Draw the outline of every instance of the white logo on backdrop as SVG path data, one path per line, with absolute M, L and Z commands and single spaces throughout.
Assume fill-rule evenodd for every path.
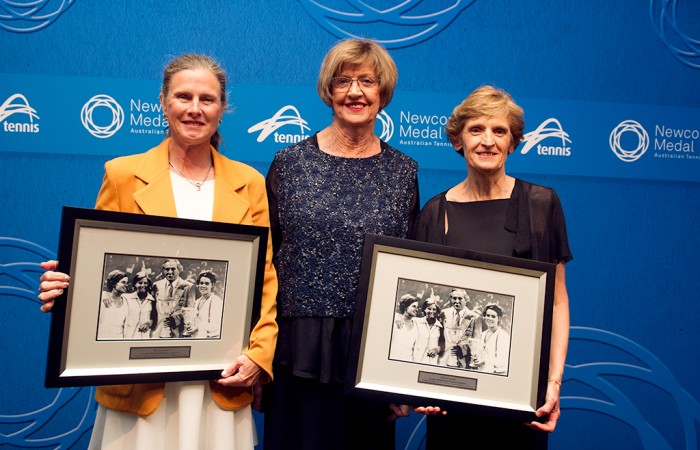
M 618 125 L 610 134 L 609 142 L 611 149 L 619 159 L 625 162 L 633 162 L 640 158 L 647 150 L 649 146 L 649 136 L 646 130 L 637 122 L 633 120 L 625 120 Z M 637 139 L 637 144 L 636 148 L 630 150 L 622 148 L 621 141 L 621 136 L 625 133 L 632 133 L 636 135 Z
M 247 131 L 250 134 L 260 131 L 260 133 L 257 138 L 257 142 L 263 142 L 268 136 L 284 126 L 290 125 L 299 126 L 300 136 L 304 135 L 305 131 L 310 129 L 306 121 L 301 116 L 298 110 L 293 105 L 286 105 L 280 109 L 270 118 L 262 121 L 250 127 Z M 289 111 L 293 114 L 284 114 Z
M 4 121 L 11 116 L 15 114 L 24 114 L 28 116 L 31 123 L 33 123 L 34 119 L 39 119 L 36 110 L 29 105 L 28 101 L 24 95 L 17 93 L 9 97 L 0 107 L 0 122 Z
M 524 144 L 521 150 L 521 154 L 526 154 L 535 146 L 545 139 L 550 138 L 560 138 L 562 143 L 562 148 L 567 148 L 567 144 L 572 142 L 569 138 L 569 134 L 564 131 L 560 122 L 555 118 L 549 118 L 543 122 L 534 130 L 528 133 L 523 136 L 523 142 Z
M 382 126 L 382 131 L 379 137 L 385 142 L 387 142 L 392 138 L 394 131 L 394 124 L 391 118 L 386 112 L 382 110 L 377 116 L 377 120 L 378 119 Z
M 391 49 L 401 48 L 419 44 L 437 35 L 451 24 L 461 12 L 477 0 L 453 0 L 450 6 L 440 8 L 435 6 L 433 2 L 427 2 L 423 5 L 424 0 L 403 0 L 385 9 L 378 9 L 361 0 L 345 0 L 349 7 L 344 11 L 323 5 L 317 0 L 298 0 L 302 6 L 317 23 L 327 31 L 338 38 L 352 38 L 363 37 L 355 34 L 357 29 L 370 29 L 366 26 L 381 23 L 384 29 L 389 29 L 390 37 L 378 37 L 374 40 Z M 431 8 L 423 14 L 416 13 L 417 10 L 424 10 Z
M 26 33 L 38 31 L 50 25 L 73 4 L 77 0 L 0 0 L 0 27 L 8 31 L 19 33 Z
M 124 120 L 124 113 L 122 107 L 111 97 L 107 95 L 101 94 L 93 97 L 84 105 L 81 111 L 81 120 L 84 127 L 94 136 L 98 138 L 107 138 L 112 136 L 122 127 Z M 108 125 L 102 126 L 95 124 L 93 120 L 93 113 L 96 108 L 105 108 L 109 109 L 112 115 L 112 120 Z

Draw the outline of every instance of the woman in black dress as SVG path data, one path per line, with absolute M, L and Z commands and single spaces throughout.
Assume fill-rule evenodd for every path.
M 553 190 L 514 178 L 506 174 L 505 165 L 507 158 L 522 140 L 524 127 L 523 111 L 505 91 L 484 85 L 470 94 L 453 112 L 446 125 L 446 132 L 455 148 L 466 160 L 467 176 L 462 182 L 428 201 L 423 207 L 416 230 L 416 239 L 473 250 L 543 261 L 556 264 L 553 320 L 546 402 L 536 413 L 540 420 L 526 424 L 453 413 L 441 415 L 437 407 L 417 408 L 418 412 L 428 412 L 427 450 L 448 448 L 457 429 L 470 445 L 493 445 L 493 436 L 507 436 L 510 442 L 518 442 L 518 449 L 547 447 L 547 432 L 553 431 L 560 415 L 559 399 L 569 334 L 569 315 L 568 296 L 565 281 L 565 263 L 573 259 L 569 248 L 564 216 L 559 198 Z

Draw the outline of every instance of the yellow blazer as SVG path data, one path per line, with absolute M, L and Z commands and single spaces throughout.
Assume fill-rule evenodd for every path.
M 96 203 L 95 209 L 164 216 L 176 217 L 176 209 L 170 177 L 168 159 L 169 138 L 145 153 L 117 158 L 106 163 L 103 181 Z M 213 221 L 269 227 L 269 213 L 264 177 L 251 167 L 229 159 L 219 153 L 212 146 L 211 151 L 215 175 Z M 243 352 L 267 373 L 267 380 L 272 380 L 272 363 L 278 330 L 276 319 L 277 276 L 272 263 L 272 250 L 271 239 L 268 240 L 260 318 L 251 333 L 249 348 Z M 97 387 L 96 400 L 110 409 L 142 415 L 149 415 L 157 409 L 163 396 L 164 383 L 104 386 Z M 227 410 L 237 409 L 252 403 L 252 388 L 238 388 L 224 387 L 211 380 L 210 385 L 213 398 L 220 407 Z

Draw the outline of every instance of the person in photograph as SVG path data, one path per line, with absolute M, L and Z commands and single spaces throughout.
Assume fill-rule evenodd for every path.
M 445 337 L 445 351 L 438 361 L 439 365 L 466 368 L 466 360 L 464 355 L 458 353 L 458 348 L 459 343 L 463 338 L 467 330 L 473 330 L 472 320 L 480 314 L 470 309 L 467 305 L 471 298 L 464 289 L 453 289 L 449 294 L 450 306 L 442 310 L 441 316 L 441 320 Z
M 218 151 L 221 138 L 218 130 L 227 106 L 226 75 L 218 63 L 206 55 L 187 54 L 173 59 L 165 68 L 160 96 L 162 111 L 168 121 L 167 136 L 158 146 L 144 153 L 114 159 L 106 163 L 103 183 L 96 201 L 95 209 L 269 227 L 268 203 L 263 176 L 251 167 L 227 158 Z M 251 404 L 254 398 L 253 385 L 272 380 L 272 362 L 278 329 L 275 319 L 277 286 L 276 272 L 272 264 L 271 238 L 267 248 L 261 301 L 252 314 L 254 318 L 247 348 L 225 366 L 218 380 L 99 386 L 96 390 L 96 399 L 99 404 L 89 448 L 112 448 L 146 450 L 189 450 L 216 448 L 253 450 L 256 440 Z M 41 277 L 39 300 L 43 301 L 42 311 L 50 310 L 56 298 L 69 284 L 69 275 L 55 271 L 58 263 L 52 261 L 41 264 L 46 271 Z
M 196 277 L 196 285 L 201 295 L 195 300 L 193 308 L 194 315 L 193 316 L 194 322 L 192 327 L 189 331 L 187 321 L 185 318 L 185 330 L 190 332 L 192 338 L 216 338 L 220 337 L 223 311 L 223 300 L 214 293 L 213 289 L 217 281 L 216 275 L 211 270 L 204 270 Z
M 443 329 L 443 325 L 440 319 L 441 313 L 439 306 L 434 298 L 429 297 L 421 306 L 423 316 L 412 319 L 416 325 L 418 333 L 414 347 L 413 358 L 414 361 L 427 364 L 438 365 L 438 358 L 443 354 L 445 347 L 445 341 Z
M 480 346 L 478 352 L 470 352 L 472 358 L 470 366 L 474 367 L 481 372 L 500 374 L 507 374 L 510 351 L 510 336 L 500 325 L 503 315 L 503 310 L 500 306 L 493 304 L 489 304 L 484 309 L 483 316 L 483 320 L 487 328 L 481 335 L 481 339 L 471 339 L 477 343 L 475 344 Z
M 559 400 L 569 333 L 569 302 L 565 279 L 565 264 L 573 258 L 568 243 L 564 214 L 559 198 L 554 190 L 517 179 L 507 174 L 505 167 L 508 157 L 522 140 L 524 132 L 524 112 L 505 91 L 489 86 L 482 86 L 473 91 L 453 112 L 446 123 L 446 132 L 455 149 L 465 158 L 467 173 L 463 181 L 431 199 L 423 206 L 416 232 L 418 240 L 473 250 L 518 257 L 556 264 L 553 319 L 546 402 L 535 413 L 540 419 L 525 425 L 519 422 L 451 412 L 445 415 L 436 407 L 418 407 L 415 411 L 429 413 L 426 440 L 428 450 L 442 449 L 451 445 L 451 431 L 458 427 L 473 437 L 472 445 L 492 445 L 492 435 L 506 435 L 522 449 L 547 449 L 547 433 L 554 430 L 560 415 Z
M 333 113 L 330 125 L 309 138 L 276 153 L 267 176 L 267 182 L 276 265 L 280 279 L 280 292 L 278 298 L 280 335 L 275 358 L 275 380 L 266 391 L 264 446 L 266 450 L 394 449 L 394 416 L 408 414 L 406 408 L 377 401 L 343 396 L 343 384 L 346 374 L 365 233 L 407 237 L 419 208 L 417 165 L 412 159 L 386 144 L 375 133 L 376 116 L 391 102 L 398 75 L 395 63 L 384 48 L 371 40 L 349 39 L 333 45 L 322 62 L 317 85 L 319 95 Z
M 120 270 L 113 270 L 107 276 L 105 282 L 105 289 L 102 293 L 99 314 L 97 336 L 98 340 L 121 339 L 125 338 L 125 326 L 128 314 L 128 303 L 123 299 L 127 292 L 129 285 L 128 277 L 126 273 Z
M 158 318 L 158 314 L 153 295 L 153 284 L 146 271 L 138 271 L 132 278 L 133 292 L 122 295 L 128 306 L 128 313 L 124 329 L 124 337 L 128 339 L 147 339 L 158 336 L 153 336 L 152 333 L 156 326 Z
M 405 294 L 400 298 L 398 306 L 398 311 L 395 315 L 390 348 L 390 359 L 406 361 L 414 361 L 414 349 L 418 336 L 418 328 L 414 320 L 418 313 L 418 300 L 412 294 Z
M 154 285 L 156 295 L 158 314 L 158 319 L 155 334 L 161 338 L 180 337 L 182 333 L 180 316 L 179 312 L 180 308 L 194 304 L 196 296 L 196 289 L 193 283 L 187 280 L 183 279 L 180 275 L 184 268 L 178 259 L 166 259 L 161 266 L 162 274 L 162 278 L 156 281 Z

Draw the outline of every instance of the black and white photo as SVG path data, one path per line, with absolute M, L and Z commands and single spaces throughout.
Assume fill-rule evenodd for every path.
M 97 340 L 129 339 L 133 340 L 189 338 L 193 339 L 220 338 L 225 296 L 227 261 L 179 259 L 175 258 L 139 255 L 105 254 L 103 271 L 104 285 L 101 293 L 97 331 Z
M 426 364 L 507 376 L 511 344 L 510 340 L 515 301 L 513 296 L 498 293 L 400 278 L 397 287 L 395 314 L 393 319 L 389 359 Z

